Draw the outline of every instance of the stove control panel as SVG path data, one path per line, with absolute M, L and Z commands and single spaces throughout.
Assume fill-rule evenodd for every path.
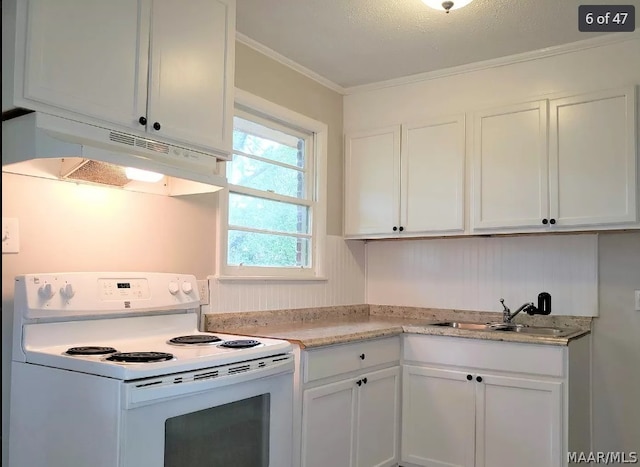
M 98 292 L 102 300 L 129 299 L 148 299 L 151 295 L 148 282 L 146 279 L 116 279 L 98 279 Z
M 24 318 L 63 318 L 67 316 L 86 316 L 104 314 L 120 314 L 177 310 L 197 310 L 201 304 L 196 279 L 193 275 L 165 273 L 116 273 L 87 272 L 83 273 L 31 274 L 17 277 L 15 287 L 15 302 L 20 311 L 16 310 Z

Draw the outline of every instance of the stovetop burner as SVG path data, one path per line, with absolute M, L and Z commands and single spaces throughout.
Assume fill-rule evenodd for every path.
M 186 335 L 172 338 L 168 342 L 173 345 L 203 345 L 210 344 L 223 341 L 220 338 L 214 335 Z
M 241 349 L 244 348 L 248 348 L 257 346 L 261 344 L 259 341 L 247 339 L 245 340 L 235 340 L 227 341 L 219 345 L 221 347 Z
M 83 346 L 81 347 L 75 347 L 69 348 L 66 352 L 66 354 L 71 355 L 103 355 L 117 352 L 115 348 L 111 347 L 91 346 Z
M 137 363 L 141 363 L 158 362 L 170 360 L 174 358 L 173 354 L 161 352 L 117 352 L 106 358 L 106 360 L 118 362 Z

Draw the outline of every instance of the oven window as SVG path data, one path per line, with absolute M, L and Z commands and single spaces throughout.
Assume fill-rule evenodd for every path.
M 263 395 L 167 419 L 165 423 L 165 467 L 229 467 L 268 467 L 269 460 L 270 394 Z

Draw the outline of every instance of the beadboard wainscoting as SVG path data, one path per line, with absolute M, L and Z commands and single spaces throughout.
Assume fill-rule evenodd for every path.
M 220 280 L 214 277 L 209 277 L 210 301 L 207 312 L 260 311 L 360 304 L 365 303 L 365 246 L 363 242 L 345 242 L 341 236 L 327 236 L 325 251 L 324 281 L 285 281 L 263 280 Z
M 598 316 L 598 234 L 575 235 L 499 237 L 368 242 L 366 247 L 367 263 L 367 286 L 366 303 L 372 304 L 487 311 L 503 311 L 498 299 L 503 298 L 512 311 L 529 300 L 537 304 L 537 296 L 542 290 L 552 295 L 552 314 L 580 316 Z

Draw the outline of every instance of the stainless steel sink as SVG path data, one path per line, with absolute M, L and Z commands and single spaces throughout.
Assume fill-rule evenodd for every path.
M 528 326 L 520 324 L 496 322 L 492 323 L 478 323 L 449 321 L 430 323 L 431 326 L 446 327 L 467 330 L 492 331 L 501 332 L 515 332 L 523 334 L 542 336 L 562 337 L 573 333 L 576 330 L 550 327 L 544 327 Z
M 558 328 L 548 327 L 520 327 L 518 328 L 502 328 L 496 329 L 497 331 L 518 332 L 518 333 L 534 335 L 545 336 L 562 337 L 571 334 L 575 330 Z
M 440 322 L 436 323 L 433 323 L 430 325 L 435 326 L 448 327 L 461 329 L 474 330 L 488 330 L 490 325 L 489 323 L 480 323 L 458 322 Z

